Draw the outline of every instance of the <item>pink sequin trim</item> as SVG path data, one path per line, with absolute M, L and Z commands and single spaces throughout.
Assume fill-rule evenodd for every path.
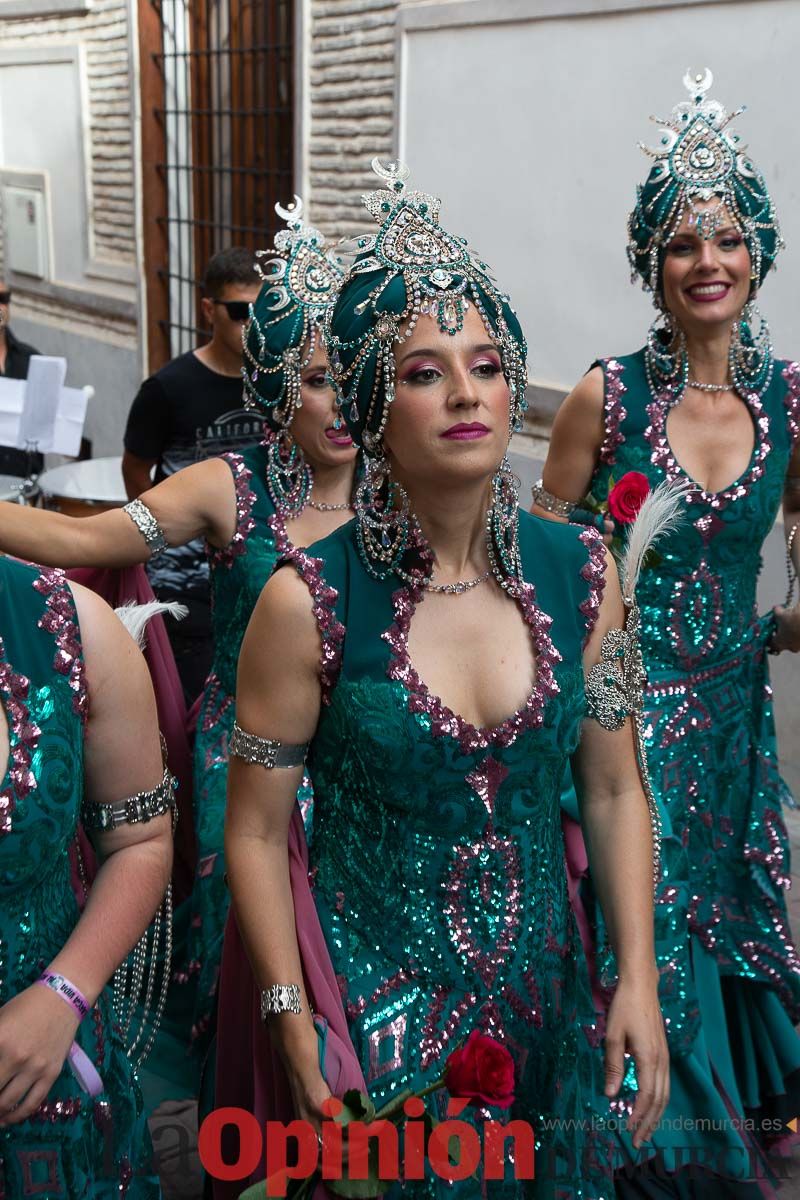
M 0 834 L 10 833 L 12 828 L 12 816 L 18 799 L 24 799 L 38 784 L 31 768 L 32 759 L 42 730 L 31 721 L 28 700 L 30 681 L 24 675 L 16 673 L 5 659 L 5 646 L 0 638 L 0 655 L 4 659 L 0 664 L 0 690 L 3 694 L 11 745 L 7 771 L 8 784 L 0 792 Z
M 616 359 L 607 359 L 603 361 L 604 373 L 604 416 L 605 436 L 599 452 L 600 461 L 608 465 L 614 465 L 617 448 L 626 440 L 620 428 L 627 415 L 627 411 L 622 403 L 622 397 L 627 390 L 622 380 L 623 367 Z
M 328 705 L 340 671 L 345 629 L 336 616 L 335 609 L 338 591 L 326 583 L 322 575 L 323 560 L 309 556 L 303 551 L 293 546 L 286 535 L 282 518 L 275 513 L 269 522 L 273 530 L 279 557 L 278 564 L 291 563 L 305 582 L 312 596 L 314 616 L 317 622 L 322 640 L 322 651 L 320 661 L 320 679 L 322 690 L 322 703 Z
M 436 736 L 451 736 L 458 741 L 462 753 L 468 754 L 491 745 L 501 747 L 511 745 L 524 729 L 541 727 L 545 702 L 559 691 L 552 667 L 562 659 L 548 633 L 553 619 L 536 606 L 534 585 L 526 583 L 510 582 L 506 593 L 517 601 L 530 631 L 537 659 L 536 681 L 524 706 L 495 728 L 477 728 L 446 706 L 441 699 L 432 695 L 410 662 L 408 643 L 411 619 L 424 591 L 422 582 L 405 585 L 394 592 L 392 599 L 395 620 L 391 628 L 381 635 L 392 649 L 386 675 L 402 684 L 408 693 L 408 707 L 411 712 L 430 715 L 432 733 Z
M 790 362 L 782 372 L 782 377 L 788 385 L 788 391 L 784 401 L 787 412 L 787 424 L 792 446 L 796 445 L 800 436 L 800 362 Z
M 80 1097 L 73 1097 L 63 1100 L 43 1101 L 29 1119 L 34 1122 L 55 1124 L 75 1119 L 82 1112 L 82 1101 Z
M 257 499 L 255 493 L 251 491 L 249 485 L 252 475 L 241 454 L 229 453 L 222 456 L 223 460 L 227 462 L 232 472 L 235 487 L 237 518 L 235 532 L 229 544 L 225 547 L 219 549 L 208 546 L 209 561 L 215 566 L 230 568 L 237 557 L 244 553 L 248 536 L 255 526 L 252 511 Z
M 587 526 L 579 533 L 579 539 L 588 550 L 589 556 L 587 563 L 581 568 L 580 575 L 589 585 L 589 594 L 579 606 L 579 610 L 586 619 L 586 630 L 583 641 L 584 648 L 591 637 L 601 605 L 606 584 L 605 574 L 607 559 L 603 538 L 597 529 Z
M 650 423 L 643 433 L 651 448 L 651 460 L 654 466 L 662 470 L 668 480 L 673 481 L 681 477 L 688 479 L 694 486 L 685 496 L 686 504 L 706 504 L 712 509 L 720 512 L 730 503 L 746 497 L 754 485 L 764 474 L 764 462 L 773 448 L 769 438 L 769 417 L 765 412 L 759 395 L 754 392 L 746 393 L 743 398 L 750 410 L 756 428 L 756 446 L 750 468 L 728 487 L 719 492 L 707 492 L 686 474 L 675 458 L 669 445 L 666 430 L 667 419 L 673 400 L 672 392 L 668 389 L 655 397 L 646 408 Z
M 782 889 L 790 889 L 791 880 L 781 838 L 786 838 L 786 830 L 781 814 L 774 809 L 765 809 L 763 816 L 764 827 L 770 847 L 769 851 L 746 844 L 743 853 L 746 860 L 764 865 L 776 886 Z
M 79 628 L 74 603 L 64 572 L 57 568 L 44 568 L 33 584 L 34 589 L 46 597 L 46 611 L 38 623 L 40 628 L 54 635 L 57 649 L 53 662 L 54 671 L 67 677 L 73 696 L 73 709 L 85 724 L 88 714 L 88 697 Z

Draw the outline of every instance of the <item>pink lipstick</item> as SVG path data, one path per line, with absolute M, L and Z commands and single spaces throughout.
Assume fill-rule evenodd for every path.
M 693 301 L 701 303 L 713 303 L 725 298 L 732 285 L 719 281 L 714 281 L 706 284 L 697 284 L 686 289 L 688 295 Z
M 353 442 L 351 437 L 347 431 L 343 429 L 339 430 L 330 427 L 325 430 L 325 437 L 337 446 L 342 447 L 347 447 L 352 446 Z
M 461 423 L 453 426 L 439 436 L 452 440 L 476 440 L 489 434 L 489 429 L 481 423 L 478 422 L 474 423 Z

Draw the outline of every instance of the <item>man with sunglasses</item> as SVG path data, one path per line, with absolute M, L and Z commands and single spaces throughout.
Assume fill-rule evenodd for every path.
M 27 378 L 30 358 L 40 353 L 35 348 L 19 340 L 9 326 L 11 294 L 10 288 L 0 279 L 0 377 L 22 380 Z M 25 451 L 12 447 L 0 446 L 0 474 L 24 477 L 31 471 L 40 472 L 43 464 L 43 456 L 39 454 L 28 455 Z
M 124 438 L 123 474 L 129 498 L 133 498 L 176 471 L 195 462 L 260 440 L 262 432 L 259 422 L 237 416 L 232 423 L 220 422 L 221 416 L 242 411 L 242 329 L 260 289 L 253 251 L 235 247 L 216 254 L 208 263 L 203 277 L 201 307 L 203 318 L 211 330 L 211 340 L 171 361 L 143 382 L 131 408 Z M 149 579 L 159 601 L 179 600 L 189 607 L 189 616 L 179 623 L 169 619 L 167 626 L 188 705 L 201 692 L 212 657 L 208 571 L 203 542 L 196 541 L 169 549 L 148 564 Z

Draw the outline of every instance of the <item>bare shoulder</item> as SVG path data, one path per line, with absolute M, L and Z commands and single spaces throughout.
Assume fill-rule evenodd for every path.
M 565 421 L 583 424 L 588 420 L 601 423 L 604 403 L 604 378 L 602 368 L 595 365 L 581 379 L 565 399 L 560 407 L 556 419 L 563 423 Z
M 150 694 L 149 674 L 142 653 L 122 622 L 110 606 L 91 590 L 75 583 L 70 583 L 78 618 L 90 700 L 90 714 L 96 711 L 96 702 L 108 689 L 133 703 L 138 701 L 140 694 Z
M 279 568 L 262 589 L 249 623 L 242 652 L 242 660 L 251 656 L 257 659 L 272 658 L 278 649 L 282 657 L 297 664 L 312 662 L 315 667 L 319 653 L 319 635 L 313 608 L 313 601 L 307 585 L 294 568 L 288 564 Z
M 611 628 L 624 628 L 627 615 L 623 602 L 617 562 L 608 548 L 604 546 L 605 564 L 603 594 L 596 621 L 584 652 L 584 662 L 587 669 L 599 660 L 603 636 Z

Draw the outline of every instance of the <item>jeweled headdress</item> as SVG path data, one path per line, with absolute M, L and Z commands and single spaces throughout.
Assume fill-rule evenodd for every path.
M 325 248 L 325 239 L 321 232 L 302 221 L 303 201 L 295 195 L 294 203 L 285 208 L 276 203 L 275 210 L 288 226 L 275 234 L 273 249 L 257 252 L 257 270 L 263 282 L 258 298 L 251 308 L 251 317 L 243 332 L 244 365 L 242 369 L 245 406 L 261 411 L 274 432 L 288 429 L 300 400 L 301 373 L 313 356 L 326 313 L 344 276 L 343 263 L 333 250 Z
M 753 164 L 738 134 L 729 129 L 732 121 L 744 111 L 743 107 L 729 114 L 720 102 L 706 98 L 714 78 L 708 68 L 699 74 L 686 73 L 683 81 L 691 97 L 675 106 L 669 120 L 652 119 L 661 129 L 660 145 L 656 149 L 640 146 L 655 162 L 645 183 L 637 189 L 637 203 L 628 220 L 628 254 L 634 280 L 638 272 L 646 289 L 652 291 L 660 302 L 662 256 L 688 209 L 690 224 L 703 239 L 712 238 L 726 216 L 740 229 L 750 252 L 754 295 L 783 245 L 776 214 L 763 177 Z M 718 202 L 713 208 L 697 209 L 696 200 L 711 201 L 716 197 Z
M 435 318 L 441 330 L 454 335 L 462 328 L 466 309 L 473 303 L 491 339 L 497 344 L 511 392 L 512 424 L 516 425 L 525 409 L 526 343 L 507 296 L 500 292 L 485 262 L 479 260 L 463 238 L 451 235 L 439 224 L 440 199 L 406 187 L 409 170 L 402 162 L 381 163 L 376 157 L 371 167 L 386 186 L 363 196 L 365 206 L 380 226 L 379 232 L 354 239 L 356 257 L 326 321 L 326 343 L 341 413 L 355 442 L 372 454 L 378 453 L 394 392 L 395 366 L 393 347 L 410 336 L 421 314 Z

